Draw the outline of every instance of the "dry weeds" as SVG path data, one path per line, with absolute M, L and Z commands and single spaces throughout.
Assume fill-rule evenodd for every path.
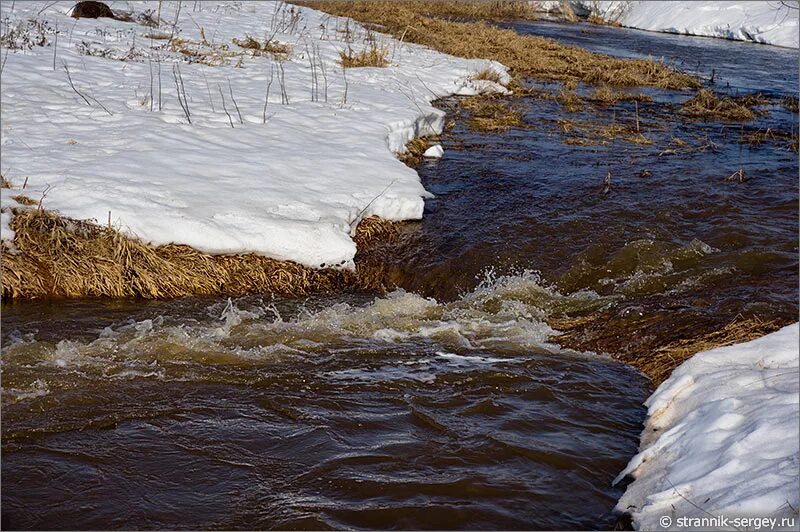
M 694 338 L 682 339 L 656 349 L 653 353 L 639 356 L 630 362 L 644 372 L 657 384 L 663 382 L 671 373 L 673 369 L 697 353 L 720 347 L 751 341 L 779 329 L 783 325 L 775 321 L 763 321 L 756 317 L 747 319 L 738 317 L 730 323 L 718 330 L 710 332 Z
M 424 159 L 423 154 L 430 146 L 429 140 L 425 137 L 416 137 L 405 145 L 406 151 L 399 155 L 398 158 L 408 166 L 415 166 L 421 163 Z
M 652 86 L 670 89 L 697 88 L 701 85 L 695 77 L 677 71 L 662 63 L 651 60 L 622 59 L 594 53 L 578 47 L 563 45 L 554 40 L 536 36 L 522 36 L 511 30 L 501 29 L 482 22 L 457 22 L 428 16 L 435 2 L 393 2 L 385 0 L 306 0 L 298 3 L 336 15 L 350 17 L 367 25 L 378 25 L 379 29 L 405 41 L 410 41 L 459 57 L 493 59 L 507 65 L 515 75 L 532 77 L 544 80 L 580 81 L 591 84 L 604 84 L 618 86 Z
M 611 105 L 623 101 L 629 101 L 648 102 L 652 101 L 652 98 L 644 94 L 631 94 L 627 92 L 612 89 L 612 88 L 606 85 L 602 85 L 591 92 L 587 99 L 591 101 L 605 105 Z
M 638 368 L 651 378 L 654 386 L 664 381 L 677 366 L 698 352 L 752 340 L 775 331 L 787 324 L 784 320 L 763 320 L 755 316 L 745 318 L 740 316 L 722 327 L 707 323 L 696 323 L 689 321 L 678 324 L 662 320 L 655 315 L 641 322 L 626 324 L 607 312 L 600 311 L 585 316 L 554 318 L 548 319 L 548 325 L 563 333 L 554 338 L 560 345 L 578 350 L 613 353 L 619 359 Z
M 489 81 L 500 84 L 502 80 L 500 74 L 496 71 L 490 68 L 484 68 L 471 76 L 471 79 L 476 80 L 482 80 Z
M 568 112 L 576 112 L 583 109 L 583 102 L 579 95 L 573 90 L 569 90 L 565 89 L 560 92 L 557 98 L 563 109 Z
M 54 297 L 84 297 L 88 296 L 168 298 L 190 295 L 269 293 L 297 296 L 315 292 L 325 292 L 348 287 L 379 290 L 386 288 L 382 270 L 376 265 L 383 261 L 373 255 L 372 247 L 377 249 L 397 233 L 396 224 L 369 217 L 359 224 L 354 238 L 359 250 L 356 260 L 356 271 L 333 269 L 316 269 L 285 261 L 280 261 L 253 254 L 227 256 L 203 254 L 187 246 L 174 244 L 155 247 L 124 235 L 113 228 L 101 226 L 91 222 L 72 220 L 41 209 L 17 210 L 10 224 L 15 233 L 14 244 L 19 253 L 3 253 L 2 270 L 2 299 L 24 299 Z
M 468 124 L 471 129 L 481 132 L 498 132 L 505 131 L 515 126 L 519 126 L 523 124 L 521 112 L 513 108 L 508 101 L 493 94 L 484 94 L 464 98 L 458 104 L 470 113 Z
M 652 140 L 643 135 L 640 128 L 634 123 L 617 122 L 608 124 L 587 121 L 567 120 L 557 120 L 561 132 L 570 136 L 564 140 L 564 144 L 588 146 L 608 145 L 618 139 L 632 144 L 643 145 L 653 144 Z
M 267 40 L 263 43 L 247 34 L 244 39 L 233 38 L 232 42 L 240 47 L 251 51 L 255 57 L 265 54 L 269 54 L 276 57 L 281 57 L 286 56 L 290 53 L 292 48 L 290 44 L 271 40 Z
M 713 118 L 736 121 L 749 121 L 754 119 L 756 115 L 752 109 L 746 104 L 754 102 L 753 97 L 747 97 L 736 99 L 729 97 L 719 97 L 709 90 L 705 89 L 701 89 L 696 96 L 684 103 L 681 107 L 681 112 L 685 115 L 700 118 Z
M 373 42 L 368 48 L 356 53 L 350 47 L 345 51 L 339 51 L 342 66 L 346 68 L 367 67 L 385 67 L 389 65 L 388 56 L 388 50 L 384 47 L 380 47 Z

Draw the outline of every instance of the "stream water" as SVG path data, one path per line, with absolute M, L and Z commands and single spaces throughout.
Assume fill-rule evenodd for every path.
M 690 95 L 649 90 L 652 102 L 637 105 L 642 131 L 650 146 L 623 142 L 570 144 L 559 120 L 604 122 L 634 121 L 634 104 L 591 105 L 567 114 L 554 99 L 517 98 L 527 126 L 488 136 L 470 131 L 466 114 L 442 137 L 446 156 L 418 168 L 425 185 L 434 195 L 421 222 L 407 225 L 390 273 L 402 288 L 385 296 L 353 293 L 297 301 L 255 296 L 240 298 L 187 298 L 171 302 L 89 300 L 3 304 L 2 528 L 157 528 L 604 529 L 614 525 L 612 509 L 623 488 L 609 485 L 637 448 L 649 385 L 638 371 L 602 355 L 578 353 L 556 346 L 544 318 L 556 314 L 601 310 L 633 323 L 655 315 L 665 327 L 723 324 L 741 313 L 768 319 L 797 319 L 798 157 L 780 141 L 751 146 L 738 139 L 761 128 L 797 132 L 797 117 L 775 105 L 751 125 L 679 119 L 676 106 Z M 655 54 L 705 75 L 714 67 L 716 88 L 797 95 L 797 50 L 578 25 L 514 24 L 516 31 L 541 34 L 618 55 Z M 685 153 L 664 154 L 675 138 L 683 139 Z M 741 167 L 749 178 L 742 183 L 723 180 Z M 613 174 L 610 193 L 600 194 L 607 172 Z

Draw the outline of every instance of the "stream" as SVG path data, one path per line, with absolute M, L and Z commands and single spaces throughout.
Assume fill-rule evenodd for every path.
M 740 316 L 796 321 L 798 293 L 798 156 L 782 137 L 756 145 L 740 142 L 747 135 L 770 128 L 790 135 L 798 130 L 797 115 L 775 104 L 750 124 L 686 119 L 677 112 L 690 93 L 642 89 L 651 101 L 593 105 L 567 113 L 554 98 L 520 97 L 511 103 L 523 112 L 524 125 L 498 134 L 474 133 L 455 98 L 440 101 L 455 123 L 442 135 L 445 157 L 421 163 L 417 171 L 434 198 L 427 201 L 423 221 L 403 225 L 400 242 L 387 268 L 398 289 L 386 295 L 350 293 L 296 300 L 261 296 L 145 301 L 80 300 L 3 303 L 2 528 L 47 529 L 342 529 L 611 529 L 619 518 L 612 511 L 625 486 L 610 483 L 637 449 L 651 383 L 639 371 L 608 356 L 563 349 L 545 321 L 549 316 L 604 312 L 621 331 L 635 330 L 645 321 L 656 330 L 714 329 Z M 714 72 L 714 89 L 735 94 L 798 95 L 797 50 L 586 25 L 509 23 L 515 31 L 547 36 L 609 54 L 630 57 L 654 55 L 706 79 Z M 637 115 L 648 145 L 596 138 L 581 132 L 580 123 L 632 123 Z M 559 85 L 530 82 L 531 87 L 557 94 Z M 748 178 L 741 182 L 724 180 L 740 168 Z M 612 189 L 600 192 L 610 172 Z

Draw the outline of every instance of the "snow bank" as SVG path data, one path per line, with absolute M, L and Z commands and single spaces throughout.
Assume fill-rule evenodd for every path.
M 779 527 L 783 518 L 797 517 L 800 470 L 800 373 L 798 367 L 798 323 L 754 341 L 699 353 L 678 367 L 648 400 L 649 416 L 642 438 L 642 451 L 633 458 L 617 480 L 629 474 L 635 478 L 617 505 L 617 510 L 632 513 L 635 527 L 645 530 L 680 528 L 677 518 L 746 517 L 776 518 Z M 796 530 L 798 519 L 794 523 L 784 522 L 782 527 Z M 729 522 L 726 528 L 733 529 L 737 524 Z M 708 524 L 692 528 L 708 529 Z
M 800 14 L 797 2 L 761 1 L 594 1 L 580 0 L 574 3 L 576 11 L 591 12 L 620 23 L 624 26 L 652 31 L 724 38 L 798 48 L 798 18 Z
M 391 220 L 420 219 L 427 195 L 416 173 L 394 157 L 413 137 L 442 131 L 444 114 L 429 104 L 437 97 L 505 88 L 468 79 L 487 66 L 509 79 L 505 68 L 494 62 L 456 58 L 370 32 L 350 21 L 307 9 L 276 2 L 184 2 L 178 18 L 177 2 L 164 2 L 161 9 L 162 28 L 108 19 L 73 19 L 67 16 L 73 1 L 4 3 L 4 32 L 19 31 L 8 54 L 2 73 L 2 174 L 18 187 L 28 177 L 28 189 L 47 190 L 44 207 L 78 219 L 110 220 L 122 231 L 154 244 L 181 243 L 211 254 L 255 253 L 314 266 L 351 265 L 356 248 L 350 236 L 361 217 L 375 215 Z M 390 67 L 341 69 L 338 52 L 370 47 L 385 49 Z M 247 36 L 291 45 L 291 51 L 286 58 L 254 53 L 233 43 Z M 111 8 L 138 13 L 157 8 L 154 2 L 113 2 Z M 8 226 L 10 201 L 3 201 L 2 239 L 13 238 Z M 175 65 L 179 65 L 189 118 L 179 102 Z M 4 199 L 22 192 L 3 189 Z M 77 91 L 71 89 L 65 64 Z

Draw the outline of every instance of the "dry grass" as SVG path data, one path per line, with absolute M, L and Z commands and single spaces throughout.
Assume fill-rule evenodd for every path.
M 476 80 L 482 80 L 489 81 L 500 84 L 502 80 L 500 74 L 496 71 L 492 69 L 488 68 L 484 68 L 471 76 L 471 79 Z
M 38 201 L 24 195 L 16 195 L 11 197 L 19 204 L 29 206 L 38 205 L 39 203 Z
M 563 45 L 554 40 L 536 36 L 522 36 L 511 30 L 501 29 L 482 22 L 456 22 L 429 16 L 432 2 L 393 2 L 385 0 L 306 0 L 298 3 L 336 15 L 350 17 L 362 23 L 380 26 L 380 30 L 407 41 L 428 46 L 439 51 L 460 57 L 494 59 L 510 67 L 515 75 L 532 77 L 543 80 L 580 81 L 591 84 L 604 84 L 618 86 L 652 86 L 670 89 L 697 88 L 701 85 L 696 78 L 655 61 L 614 58 L 573 46 Z
M 418 0 L 394 0 L 394 4 L 418 14 L 430 17 L 461 19 L 482 19 L 499 21 L 500 20 L 523 19 L 533 20 L 539 17 L 530 3 L 524 0 L 481 0 L 477 1 L 449 0 L 422 1 Z
M 267 54 L 279 57 L 288 55 L 291 51 L 292 48 L 290 44 L 269 40 L 262 42 L 248 35 L 246 35 L 244 39 L 233 38 L 232 42 L 241 48 L 249 50 L 256 56 Z
M 791 151 L 798 152 L 798 134 L 766 128 L 768 129 L 760 129 L 754 132 L 742 134 L 739 139 L 740 144 L 747 144 L 753 147 L 759 147 L 764 144 L 782 145 Z
M 423 154 L 430 146 L 429 140 L 425 137 L 416 137 L 405 145 L 406 151 L 398 156 L 400 160 L 409 166 L 415 166 L 421 163 L 424 159 Z
M 757 318 L 751 318 L 747 319 L 739 317 L 722 328 L 693 338 L 682 339 L 661 347 L 651 353 L 635 358 L 631 363 L 646 373 L 657 384 L 662 382 L 671 374 L 672 370 L 695 354 L 701 352 L 716 348 L 750 341 L 775 331 L 783 325 L 774 321 L 763 321 Z
M 606 85 L 602 85 L 592 91 L 588 98 L 591 101 L 605 105 L 611 105 L 623 101 L 628 101 L 649 102 L 653 99 L 648 96 L 643 94 L 632 94 L 622 91 L 613 89 Z
M 749 121 L 754 119 L 756 115 L 752 109 L 747 105 L 748 100 L 744 99 L 736 99 L 728 97 L 719 97 L 711 91 L 705 89 L 701 89 L 696 96 L 684 103 L 681 108 L 681 112 L 685 115 L 693 117 L 704 118 L 712 118 L 735 121 Z
M 231 256 L 207 255 L 183 245 L 152 246 L 124 235 L 111 227 L 103 227 L 91 222 L 72 220 L 44 210 L 29 209 L 17 211 L 11 223 L 15 235 L 14 244 L 19 253 L 3 253 L 2 270 L 2 299 L 99 296 L 118 297 L 168 298 L 190 295 L 271 293 L 295 296 L 350 287 L 369 289 L 385 289 L 384 273 L 376 265 L 382 262 L 373 256 L 372 247 L 378 248 L 397 233 L 395 224 L 374 218 L 364 219 L 357 229 L 355 240 L 359 250 L 356 271 L 333 269 L 316 269 L 285 261 L 280 261 L 252 254 Z
M 508 101 L 492 94 L 467 97 L 460 101 L 459 105 L 470 113 L 468 124 L 471 129 L 481 132 L 498 132 L 505 131 L 515 126 L 519 126 L 523 124 L 521 112 L 513 108 Z
M 626 323 L 607 312 L 602 311 L 583 316 L 555 318 L 547 320 L 550 326 L 563 333 L 554 339 L 563 346 L 579 350 L 612 353 L 621 360 L 638 368 L 651 378 L 655 387 L 659 384 L 680 364 L 698 352 L 752 340 L 775 331 L 787 324 L 785 320 L 763 320 L 755 316 L 745 318 L 740 316 L 721 327 L 715 324 L 687 321 L 680 323 L 660 319 L 656 314 L 640 322 Z
M 389 65 L 388 56 L 388 50 L 384 47 L 380 47 L 374 43 L 367 48 L 357 53 L 350 48 L 345 51 L 339 51 L 342 66 L 346 68 L 365 67 L 385 67 Z
M 7 179 L 4 176 L 0 175 L 0 188 L 12 188 L 12 183 Z
M 617 140 L 639 145 L 649 145 L 653 143 L 650 139 L 643 135 L 641 129 L 637 127 L 635 123 L 629 123 L 617 122 L 608 124 L 585 121 L 567 120 L 558 120 L 559 129 L 563 133 L 570 136 L 564 140 L 565 144 L 588 146 L 608 145 Z
M 583 109 L 583 102 L 579 95 L 573 90 L 564 89 L 559 94 L 557 98 L 563 109 L 568 112 L 576 112 Z
M 791 112 L 796 113 L 800 112 L 800 106 L 798 98 L 793 96 L 788 96 L 781 99 L 781 105 Z

